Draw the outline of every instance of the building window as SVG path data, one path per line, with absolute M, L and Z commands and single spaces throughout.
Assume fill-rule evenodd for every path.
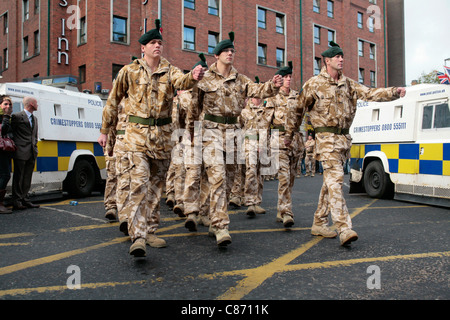
M 314 75 L 318 75 L 320 73 L 321 69 L 321 65 L 322 61 L 321 58 L 317 58 L 317 56 L 314 60 Z
M 184 7 L 190 9 L 195 10 L 195 0 L 184 0 Z
M 78 71 L 79 75 L 79 79 L 80 83 L 81 84 L 86 82 L 86 65 L 81 65 L 83 66 L 79 66 Z
M 113 41 L 117 42 L 126 43 L 127 43 L 127 20 L 128 19 L 117 16 L 113 16 Z
M 331 41 L 335 41 L 335 32 L 331 30 L 328 30 L 328 46 L 331 47 L 330 43 Z
M 375 46 L 374 44 L 370 44 L 370 59 L 374 60 L 375 58 Z
M 376 87 L 376 73 L 374 71 L 370 71 L 370 85 L 373 89 L 374 88 Z
M 359 40 L 358 41 L 358 52 L 359 56 L 362 56 L 360 57 L 364 56 L 364 45 L 363 41 Z
M 218 16 L 219 14 L 219 0 L 208 0 L 208 12 L 209 14 Z
M 195 50 L 195 28 L 185 26 L 184 29 L 184 45 L 183 49 L 190 50 Z
M 117 76 L 117 75 L 119 72 L 123 67 L 123 65 L 117 64 L 113 64 L 112 67 L 112 80 L 114 80 Z
M 8 13 L 5 13 L 3 16 L 3 28 L 4 28 L 3 32 L 4 34 L 8 34 Z
M 313 0 L 313 12 L 320 13 L 320 0 Z
M 320 27 L 316 26 L 314 26 L 314 43 L 319 44 L 320 44 Z
M 214 50 L 214 49 L 219 41 L 218 42 L 219 36 L 219 34 L 214 32 L 208 32 L 208 53 L 212 54 Z
M 40 50 L 40 35 L 39 30 L 38 30 L 34 32 L 34 55 L 35 55 L 39 54 Z
M 79 44 L 84 44 L 87 42 L 86 31 L 86 17 L 82 17 L 81 19 L 80 17 L 80 21 L 79 38 Z
M 3 51 L 3 70 L 9 69 L 8 68 L 8 50 L 6 47 Z
M 267 46 L 264 44 L 258 44 L 258 64 L 268 65 L 267 64 Z
M 359 12 L 357 14 L 357 24 L 358 28 L 363 29 L 363 13 Z
M 23 57 L 24 59 L 28 58 L 29 54 L 28 47 L 28 36 L 24 38 L 23 39 Z
M 374 19 L 373 17 L 369 17 L 368 21 L 369 29 L 370 32 L 374 32 Z
M 34 14 L 38 14 L 40 9 L 40 0 L 35 0 L 34 13 Z
M 359 76 L 358 80 L 360 84 L 364 84 L 364 70 L 365 69 L 361 68 L 359 70 Z
M 284 66 L 285 64 L 285 50 L 280 48 L 277 48 L 276 51 L 276 66 L 279 68 Z
M 23 0 L 23 21 L 25 21 L 29 19 L 29 0 Z
M 266 11 L 267 10 L 258 8 L 258 27 L 264 29 L 266 29 Z
M 284 15 L 278 14 L 276 14 L 276 32 L 282 34 L 284 34 Z
M 327 2 L 327 16 L 331 18 L 334 18 L 334 5 L 333 1 L 329 1 L 329 0 Z

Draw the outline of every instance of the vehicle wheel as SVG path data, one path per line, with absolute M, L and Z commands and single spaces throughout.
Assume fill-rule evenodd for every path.
M 391 181 L 388 174 L 386 174 L 382 165 L 380 161 L 372 161 L 365 170 L 364 175 L 364 186 L 367 193 L 370 197 L 375 198 L 392 198 L 394 194 L 394 185 Z
M 95 173 L 94 169 L 89 161 L 83 159 L 76 161 L 73 169 L 68 176 L 67 186 L 68 192 L 71 196 L 78 197 L 85 197 L 90 195 L 94 188 L 95 184 Z

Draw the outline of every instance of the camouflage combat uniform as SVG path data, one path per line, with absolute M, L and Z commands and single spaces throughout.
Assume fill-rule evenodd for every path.
M 306 149 L 305 159 L 306 175 L 309 175 L 314 176 L 315 174 L 315 160 L 316 162 L 315 155 L 315 140 L 313 139 L 309 140 L 309 138 L 305 143 L 305 151 Z
M 342 186 L 344 178 L 343 164 L 349 156 L 351 145 L 351 138 L 349 130 L 355 115 L 358 100 L 371 101 L 390 101 L 399 98 L 396 88 L 369 88 L 346 77 L 341 73 L 337 83 L 329 74 L 324 66 L 320 74 L 310 79 L 304 84 L 297 107 L 297 112 L 303 112 L 306 107 L 309 111 L 312 125 L 315 131 L 316 160 L 321 161 L 323 166 L 323 184 L 319 198 L 318 207 L 314 215 L 313 225 L 328 225 L 328 217 L 330 213 L 339 233 L 352 228 L 351 219 L 343 195 Z M 288 126 L 290 133 L 298 124 L 298 118 L 293 114 L 289 117 L 290 121 Z
M 287 219 L 284 216 L 286 215 L 293 219 L 292 204 L 291 194 L 294 183 L 300 156 L 303 152 L 304 146 L 302 134 L 299 130 L 300 123 L 292 133 L 293 137 L 292 148 L 287 148 L 284 142 L 289 112 L 287 111 L 296 107 L 298 96 L 298 92 L 291 89 L 288 94 L 281 89 L 277 96 L 267 100 L 267 106 L 275 108 L 272 123 L 271 146 L 272 152 L 278 152 L 278 160 L 279 164 L 278 169 L 278 192 L 277 215 L 278 220 Z
M 130 191 L 127 199 L 128 221 L 128 231 L 132 241 L 138 238 L 145 239 L 147 235 L 155 232 L 159 225 L 159 204 L 167 170 L 170 162 L 171 152 L 175 142 L 171 139 L 174 125 L 171 118 L 172 105 L 175 89 L 191 89 L 196 82 L 191 73 L 185 74 L 179 69 L 171 65 L 165 58 L 161 57 L 158 68 L 152 73 L 144 59 L 137 59 L 130 64 L 122 68 L 119 72 L 103 112 L 103 120 L 101 133 L 108 134 L 117 120 L 119 103 L 124 98 L 124 106 L 123 111 L 126 115 L 121 157 L 116 162 L 116 167 L 119 175 L 129 174 L 129 185 Z
M 270 160 L 268 154 L 268 147 L 269 131 L 274 111 L 274 107 L 267 107 L 265 101 L 258 105 L 256 105 L 249 99 L 245 108 L 241 114 L 241 120 L 245 135 L 244 145 L 245 149 L 245 157 L 246 161 L 245 166 L 244 201 L 244 205 L 249 206 L 256 205 L 260 205 L 262 201 L 263 185 L 263 177 L 261 174 L 261 160 L 263 160 L 263 164 L 267 164 Z M 267 156 L 262 159 L 265 154 Z
M 197 87 L 193 89 L 193 95 L 192 112 L 201 123 L 202 137 L 202 159 L 207 174 L 210 190 L 210 209 L 211 227 L 218 229 L 227 229 L 230 222 L 227 211 L 228 199 L 231 186 L 229 182 L 233 180 L 236 165 L 236 134 L 240 127 L 238 117 L 245 106 L 245 98 L 254 97 L 263 99 L 277 94 L 279 90 L 271 81 L 261 84 L 255 83 L 244 75 L 238 73 L 234 66 L 227 78 L 218 73 L 215 62 L 205 74 L 204 78 L 199 82 Z M 187 184 L 184 195 L 189 195 L 193 193 Z M 187 171 L 185 180 L 189 179 L 189 169 Z

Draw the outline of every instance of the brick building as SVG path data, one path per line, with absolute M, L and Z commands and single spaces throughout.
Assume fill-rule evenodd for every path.
M 294 88 L 298 89 L 308 79 L 319 71 L 322 63 L 320 53 L 326 49 L 329 40 L 334 40 L 343 48 L 345 55 L 344 71 L 346 75 L 369 86 L 387 86 L 387 69 L 388 61 L 386 33 L 386 0 L 248 0 L 244 1 L 222 0 L 17 0 L 0 2 L 0 39 L 2 82 L 27 81 L 37 81 L 47 83 L 67 82 L 77 85 L 80 90 L 89 90 L 94 92 L 96 88 L 110 89 L 115 75 L 122 66 L 130 62 L 133 56 L 140 56 L 140 46 L 138 40 L 141 34 L 154 27 L 154 19 L 161 18 L 164 42 L 163 56 L 183 70 L 189 70 L 198 60 L 198 52 L 206 53 L 208 64 L 214 63 L 215 59 L 211 52 L 217 42 L 228 37 L 228 32 L 235 31 L 235 45 L 237 52 L 235 63 L 237 70 L 253 79 L 256 75 L 263 81 L 270 79 L 280 66 L 292 60 L 294 67 Z

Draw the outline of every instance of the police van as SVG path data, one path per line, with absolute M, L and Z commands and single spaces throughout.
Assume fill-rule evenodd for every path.
M 450 111 L 449 106 L 450 86 L 439 84 L 422 84 L 407 88 L 405 97 L 389 102 L 358 102 L 356 114 L 350 130 L 352 142 L 350 165 L 351 170 L 350 179 L 350 193 L 365 192 L 370 196 L 376 198 L 391 198 L 428 204 L 450 207 Z
M 0 84 L 0 94 L 6 94 L 12 98 L 13 106 L 13 113 L 23 111 L 23 105 L 22 101 L 25 96 L 33 96 L 38 101 L 38 110 L 33 113 L 37 118 L 38 124 L 38 154 L 32 179 L 32 185 L 30 191 L 30 196 L 44 196 L 53 192 L 59 193 L 64 191 L 75 197 L 82 197 L 90 195 L 92 191 L 102 187 L 103 183 L 106 178 L 105 159 L 102 147 L 97 142 L 102 120 L 103 103 L 99 96 L 28 82 L 6 83 Z M 11 178 L 7 189 L 10 189 L 12 180 Z

